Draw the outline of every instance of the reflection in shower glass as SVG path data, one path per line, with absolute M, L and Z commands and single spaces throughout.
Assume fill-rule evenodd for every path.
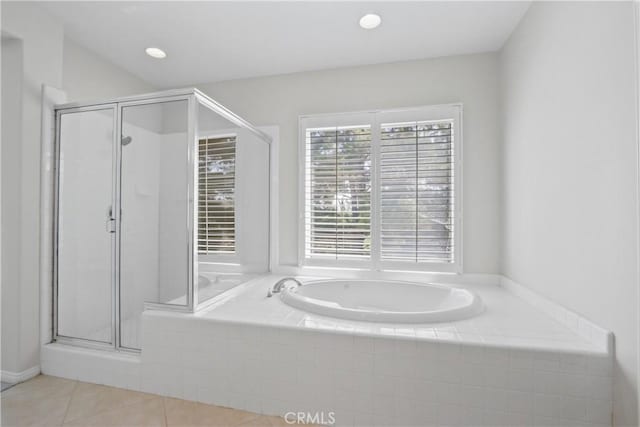
M 188 159 L 187 100 L 181 100 L 122 107 L 121 219 L 120 269 L 121 335 L 121 346 L 129 348 L 140 348 L 140 321 L 145 302 L 187 305 L 188 267 L 188 183 L 189 176 Z
M 234 254 L 236 238 L 235 205 L 235 193 L 236 185 L 235 174 L 236 152 L 236 135 L 226 135 L 198 139 L 198 254 Z
M 197 299 L 196 304 L 201 304 L 250 279 L 252 274 L 268 271 L 269 253 L 269 144 L 253 131 L 230 121 L 203 105 L 199 105 L 197 135 L 198 147 L 198 236 L 197 257 L 199 274 Z

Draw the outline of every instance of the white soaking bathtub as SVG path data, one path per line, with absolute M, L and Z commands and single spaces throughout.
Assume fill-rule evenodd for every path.
M 483 303 L 478 295 L 469 290 L 442 285 L 394 281 L 356 280 L 320 280 L 305 283 L 301 286 L 286 286 L 281 293 L 281 300 L 291 306 L 308 312 L 337 318 L 364 321 L 402 323 L 418 323 L 445 322 L 465 319 L 479 314 L 483 309 Z

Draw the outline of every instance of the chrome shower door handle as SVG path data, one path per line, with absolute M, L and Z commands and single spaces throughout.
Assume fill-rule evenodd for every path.
M 108 212 L 105 228 L 108 233 L 115 233 L 116 231 L 116 227 L 115 218 L 113 218 L 112 211 L 112 207 L 109 207 Z

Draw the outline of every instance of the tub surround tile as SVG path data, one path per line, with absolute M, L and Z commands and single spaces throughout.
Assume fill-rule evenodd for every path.
M 526 299 L 532 293 L 523 291 L 497 277 L 494 284 L 456 285 L 477 292 L 485 303 L 486 311 L 477 317 L 455 322 L 432 324 L 412 324 L 406 325 L 350 321 L 325 317 L 304 312 L 285 305 L 278 297 L 266 298 L 266 290 L 281 276 L 267 275 L 253 280 L 241 291 L 212 306 L 205 312 L 196 314 L 198 319 L 227 322 L 235 325 L 275 326 L 282 330 L 310 330 L 355 336 L 377 336 L 383 338 L 396 337 L 410 340 L 445 341 L 500 347 L 508 346 L 517 348 L 591 353 L 598 352 L 606 355 L 610 349 L 602 344 L 602 334 L 594 332 L 596 327 L 566 310 L 552 309 L 553 317 L 540 308 L 544 300 L 540 297 Z M 557 317 L 560 312 L 572 319 L 571 324 L 578 325 L 576 329 L 569 327 L 567 322 Z M 590 334 L 581 334 L 579 330 L 588 330 Z M 308 279 L 321 279 L 317 277 Z
M 553 302 L 545 298 L 526 287 L 506 277 L 501 276 L 500 281 L 500 286 L 524 300 L 529 304 L 562 324 L 574 333 L 576 333 L 586 340 L 593 343 L 604 352 L 609 353 L 613 350 L 613 334 L 568 309 Z
M 290 410 L 336 411 L 337 425 L 476 425 L 481 422 L 499 422 L 503 425 L 534 425 L 538 421 L 553 421 L 558 425 L 572 424 L 597 425 L 611 409 L 611 359 L 579 339 L 582 346 L 578 350 L 516 347 L 449 340 L 409 340 L 400 335 L 378 336 L 372 337 L 306 328 L 295 330 L 264 325 L 256 328 L 253 339 L 244 344 L 245 356 L 237 352 L 235 336 L 218 342 L 217 356 L 229 359 L 220 371 L 230 372 L 228 388 L 221 388 L 210 402 L 244 408 L 248 404 L 235 398 L 251 395 L 252 405 L 259 406 L 265 414 L 281 415 Z M 202 320 L 213 330 L 228 326 L 225 321 Z M 190 328 L 190 319 L 183 318 L 182 329 Z M 153 312 L 145 321 L 152 323 L 159 314 Z M 253 353 L 245 346 L 261 348 L 260 352 Z M 197 375 L 184 380 L 199 382 Z M 425 412 L 424 405 L 436 408 Z M 212 364 L 208 369 L 214 371 L 218 369 Z M 245 359 L 245 364 L 238 362 L 238 358 Z M 442 330 L 451 333 L 451 327 Z
M 477 289 L 487 306 L 486 311 L 478 317 L 457 322 L 432 325 L 399 325 L 350 322 L 310 315 L 285 306 L 278 298 L 265 298 L 265 291 L 274 280 L 274 276 L 254 280 L 240 298 L 230 298 L 197 315 L 146 311 L 143 316 L 143 351 L 136 363 L 130 359 L 105 359 L 55 345 L 43 347 L 43 369 L 83 380 L 93 367 L 93 377 L 105 381 L 111 378 L 110 371 L 130 374 L 135 379 L 123 387 L 193 402 L 164 399 L 168 425 L 189 413 L 189 422 L 196 425 L 209 415 L 239 425 L 268 425 L 289 411 L 326 412 L 335 410 L 337 425 L 488 425 L 564 425 L 600 426 L 611 417 L 611 394 L 612 358 L 605 348 L 497 286 L 482 285 Z M 231 407 L 252 412 L 232 415 L 231 409 L 219 407 Z M 579 328 L 580 318 L 570 318 Z M 205 404 L 220 405 L 213 410 Z
M 331 347 L 332 334 L 313 331 L 298 332 L 286 339 L 299 340 L 300 346 L 288 346 L 280 342 L 283 335 L 267 331 L 270 327 L 255 328 L 258 341 L 250 341 L 247 346 L 260 345 L 261 351 L 244 358 L 224 339 L 219 340 L 216 350 L 209 353 L 211 363 L 195 367 L 177 365 L 170 357 L 166 363 L 143 364 L 142 375 L 145 391 L 273 415 L 283 415 L 290 410 L 336 411 L 338 425 L 371 425 L 372 413 L 378 425 L 398 425 L 398 420 L 423 420 L 415 425 L 467 422 L 459 425 L 477 425 L 477 420 L 518 420 L 532 426 L 536 420 L 563 425 L 575 424 L 598 425 L 611 412 L 611 391 L 610 360 L 601 355 L 559 353 L 548 351 L 500 348 L 449 342 L 409 341 L 398 338 L 339 337 L 335 350 Z M 168 390 L 166 375 L 173 375 L 180 387 Z M 460 409 L 455 415 L 442 413 L 442 407 Z M 421 408 L 432 404 L 437 410 L 426 415 Z M 185 330 L 191 328 L 191 322 L 183 319 L 178 325 Z M 225 329 L 225 323 L 208 323 L 212 329 Z M 162 351 L 163 346 L 144 350 L 141 360 L 145 360 L 147 351 Z M 203 352 L 206 344 L 200 349 L 191 349 L 196 353 Z M 356 371 L 352 366 L 361 366 L 364 372 Z M 389 419 L 396 420 L 394 424 L 384 423 Z

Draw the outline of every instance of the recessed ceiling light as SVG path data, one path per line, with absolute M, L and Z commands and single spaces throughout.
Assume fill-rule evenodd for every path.
M 360 26 L 364 29 L 373 29 L 377 27 L 381 24 L 381 18 L 379 15 L 375 14 L 366 14 L 361 18 L 359 22 Z
M 162 59 L 166 57 L 166 53 L 162 50 L 158 48 L 154 47 L 150 47 L 145 49 L 146 54 L 154 58 L 158 59 Z

